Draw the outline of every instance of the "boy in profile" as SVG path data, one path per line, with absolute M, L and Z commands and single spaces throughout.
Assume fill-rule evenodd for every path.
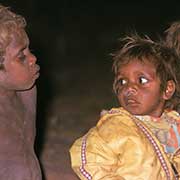
M 41 173 L 39 163 L 34 151 L 35 129 L 36 101 L 36 86 L 34 85 L 36 80 L 39 76 L 39 67 L 36 63 L 37 59 L 29 50 L 29 40 L 25 30 L 26 22 L 23 17 L 13 12 L 6 7 L 0 5 L 0 180 L 41 180 Z

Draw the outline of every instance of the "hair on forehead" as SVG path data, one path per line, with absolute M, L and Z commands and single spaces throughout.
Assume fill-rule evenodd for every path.
M 120 47 L 116 52 L 112 54 L 114 62 L 113 65 L 113 69 L 116 73 L 119 68 L 119 66 L 120 66 L 130 61 L 135 59 L 141 61 L 147 61 L 154 64 L 156 66 L 161 63 L 165 61 L 169 57 L 175 56 L 173 50 L 167 47 L 160 42 L 156 42 L 154 41 L 148 36 L 147 35 L 141 36 L 136 33 L 131 35 L 120 38 Z
M 112 67 L 115 74 L 115 78 L 113 87 L 116 94 L 118 93 L 118 75 L 119 71 L 125 64 L 131 62 L 129 61 L 137 60 L 143 62 L 148 62 L 153 64 L 155 68 L 157 76 L 160 78 L 161 84 L 161 90 L 165 90 L 166 86 L 168 80 L 172 80 L 175 82 L 176 88 L 175 94 L 172 99 L 174 98 L 176 101 L 176 104 L 173 105 L 173 107 L 177 107 L 178 102 L 180 102 L 180 60 L 179 58 L 173 49 L 167 46 L 161 41 L 153 41 L 150 37 L 146 36 L 148 35 L 140 36 L 136 33 L 129 36 L 125 36 L 125 37 L 120 39 L 120 47 L 116 52 L 112 54 L 114 62 L 113 63 Z M 171 106 L 175 101 L 173 101 L 173 103 L 169 103 L 169 106 Z
M 149 55 L 154 53 L 156 51 L 153 48 L 157 46 L 157 43 L 152 40 L 146 35 L 145 34 L 142 38 L 140 35 L 136 34 L 131 34 L 133 35 L 123 37 L 119 39 L 120 45 L 120 47 L 118 51 L 111 55 L 116 59 L 126 56 L 131 57 L 136 57 L 149 56 Z
M 138 56 L 140 56 L 142 51 L 145 55 L 146 51 L 147 45 L 151 44 L 155 44 L 155 42 L 150 39 L 147 35 L 143 36 L 145 37 L 143 38 L 137 34 L 132 34 L 131 36 L 127 36 L 123 38 L 121 38 L 119 39 L 123 46 L 121 50 L 120 51 L 121 54 L 128 52 L 130 50 L 134 50 L 134 55 L 136 55 L 136 52 Z

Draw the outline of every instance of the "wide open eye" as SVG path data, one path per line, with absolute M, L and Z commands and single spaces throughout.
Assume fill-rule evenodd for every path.
M 127 84 L 127 80 L 121 78 L 121 79 L 118 80 L 118 84 L 120 85 L 124 85 Z
M 144 78 L 145 77 L 141 77 L 140 76 L 139 81 L 140 84 L 144 84 L 148 83 L 148 79 Z

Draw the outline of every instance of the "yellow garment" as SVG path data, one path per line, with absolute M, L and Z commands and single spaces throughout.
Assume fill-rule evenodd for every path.
M 174 171 L 171 165 L 172 163 L 178 172 L 180 172 L 180 150 L 172 154 L 167 155 L 164 151 L 163 147 L 158 140 L 148 128 L 145 124 L 133 116 L 122 108 L 114 108 L 106 114 L 102 116 L 97 125 L 91 129 L 89 131 L 85 136 L 75 141 L 73 145 L 70 150 L 71 159 L 72 167 L 76 174 L 83 180 L 145 180 L 174 180 L 179 178 L 175 178 Z

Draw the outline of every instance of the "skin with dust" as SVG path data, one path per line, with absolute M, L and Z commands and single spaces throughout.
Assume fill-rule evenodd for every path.
M 0 154 L 0 180 L 41 180 L 41 173 L 39 163 L 34 151 L 35 130 L 36 104 L 36 89 L 35 82 L 39 75 L 39 67 L 36 63 L 37 59 L 29 50 L 29 40 L 23 26 L 17 25 L 23 18 L 13 13 L 8 9 L 0 5 L 0 25 L 2 25 L 2 30 L 0 27 L 0 48 L 5 50 L 1 54 L 0 61 L 1 59 L 0 80 Z M 7 42 L 3 40 L 7 38 Z

